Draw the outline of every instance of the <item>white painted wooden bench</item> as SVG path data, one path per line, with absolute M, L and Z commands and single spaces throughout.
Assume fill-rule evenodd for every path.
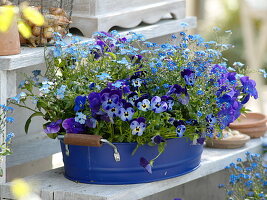
M 245 152 L 258 153 L 262 150 L 261 145 L 261 140 L 259 139 L 253 139 L 246 144 L 243 148 L 237 149 L 215 149 L 205 148 L 202 157 L 201 165 L 197 170 L 182 176 L 166 180 L 143 184 L 121 185 L 94 185 L 77 183 L 67 180 L 63 175 L 63 168 L 60 168 L 48 171 L 32 176 L 24 178 L 27 181 L 37 187 L 37 192 L 43 200 L 126 200 L 135 200 L 140 199 L 153 200 L 158 199 L 156 196 L 165 191 L 172 189 L 194 180 L 214 173 L 223 170 L 225 166 L 232 162 L 235 162 L 238 157 L 244 160 Z M 7 183 L 1 186 L 1 200 L 14 200 L 10 192 L 10 183 Z M 171 199 L 180 197 L 172 193 L 168 193 L 163 199 Z M 200 197 L 195 198 L 196 199 L 204 199 Z
M 9 180 L 15 177 L 22 177 L 30 174 L 28 173 L 34 173 L 38 172 L 38 167 L 40 171 L 50 169 L 53 167 L 51 163 L 53 159 L 52 155 L 59 152 L 60 148 L 56 141 L 47 138 L 45 134 L 40 132 L 40 130 L 26 136 L 23 128 L 24 124 L 19 122 L 13 125 L 19 126 L 19 132 L 16 132 L 17 137 L 14 138 L 13 155 L 8 156 L 6 165 L 8 173 L 7 176 Z M 0 56 L 0 78 L 1 88 L 0 86 L 1 103 L 5 103 L 7 98 L 16 95 L 16 90 L 17 86 L 16 82 L 17 72 L 35 66 L 39 67 L 44 64 L 44 48 L 31 48 L 23 47 L 20 55 L 6 56 Z M 168 19 L 163 20 L 155 24 L 146 26 L 144 25 L 131 29 L 120 30 L 121 34 L 125 34 L 129 31 L 133 31 L 145 35 L 147 39 L 159 39 L 165 36 L 164 41 L 172 34 L 182 31 L 185 28 L 180 24 L 185 21 L 188 25 L 188 29 L 196 27 L 196 17 L 187 17 L 187 18 L 178 20 Z M 19 118 L 27 118 L 26 114 L 21 110 Z M 57 161 L 57 166 L 63 162 L 61 161 Z M 0 181 L 5 182 L 5 178 Z M 83 38 L 84 40 L 88 40 L 88 38 Z M 27 169 L 27 172 L 22 172 Z
M 104 31 L 108 31 L 114 26 L 126 28 L 132 28 L 137 26 L 142 22 L 148 24 L 153 24 L 163 18 L 167 14 L 171 15 L 173 19 L 185 19 L 185 0 L 129 0 L 131 1 L 125 0 L 74 0 L 72 16 L 72 20 L 73 22 L 70 27 L 79 29 L 85 37 L 91 37 L 92 33 L 100 30 Z

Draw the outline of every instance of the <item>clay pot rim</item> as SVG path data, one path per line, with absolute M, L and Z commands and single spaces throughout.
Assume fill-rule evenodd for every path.
M 255 112 L 243 114 L 244 115 L 247 117 L 248 117 L 252 115 L 257 115 L 263 118 L 255 122 L 252 122 L 243 124 L 239 123 L 235 123 L 233 122 L 229 124 L 229 128 L 246 128 L 255 127 L 255 125 L 257 126 L 259 124 L 263 124 L 267 122 L 267 116 L 261 113 L 253 113 Z

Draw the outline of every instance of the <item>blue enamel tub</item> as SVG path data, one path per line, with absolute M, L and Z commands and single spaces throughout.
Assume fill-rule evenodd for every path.
M 68 145 L 69 153 L 67 157 L 65 144 L 61 141 L 61 145 L 63 157 L 65 173 L 65 177 L 70 180 L 77 182 L 95 184 L 107 184 L 111 185 L 124 184 L 131 184 L 151 182 L 179 176 L 190 172 L 194 170 L 199 166 L 203 149 L 203 145 L 192 145 L 191 142 L 184 138 L 179 138 L 175 139 L 166 140 L 167 144 L 164 153 L 156 159 L 152 168 L 152 174 L 149 174 L 144 168 L 140 166 L 140 157 L 143 157 L 149 160 L 153 159 L 158 153 L 157 146 L 153 146 L 153 147 L 146 145 L 140 147 L 133 156 L 131 154 L 136 147 L 136 143 L 114 143 L 120 154 L 120 162 L 115 162 L 113 154 L 114 152 L 112 147 L 106 144 L 101 147 L 92 147 L 84 146 Z

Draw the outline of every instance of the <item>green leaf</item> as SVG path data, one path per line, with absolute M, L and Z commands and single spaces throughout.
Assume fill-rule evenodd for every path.
M 35 112 L 37 113 L 33 113 L 27 120 L 25 124 L 25 131 L 27 135 L 28 132 L 29 126 L 33 117 L 40 116 L 44 116 L 42 112 Z

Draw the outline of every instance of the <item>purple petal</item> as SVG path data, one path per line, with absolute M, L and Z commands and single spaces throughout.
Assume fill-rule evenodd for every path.
M 152 174 L 152 168 L 149 162 L 143 157 L 141 157 L 140 160 L 140 165 L 144 168 L 145 168 L 146 171 L 150 174 Z

